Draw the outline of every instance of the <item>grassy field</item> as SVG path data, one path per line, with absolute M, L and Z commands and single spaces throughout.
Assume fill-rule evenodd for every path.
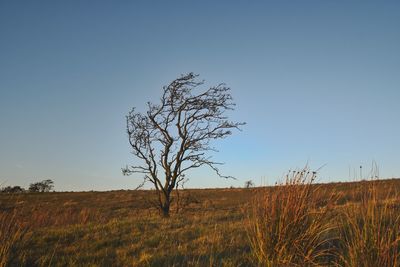
M 288 184 L 275 187 L 248 189 L 221 189 L 185 190 L 180 192 L 180 210 L 175 205 L 170 218 L 161 218 L 151 202 L 155 193 L 151 191 L 122 191 L 100 192 L 0 194 L 0 227 L 0 266 L 316 266 L 320 265 L 331 266 L 375 266 L 376 262 L 384 266 L 398 266 L 400 231 L 399 225 L 400 181 L 394 179 L 371 182 L 343 183 L 312 185 L 298 181 L 293 185 Z

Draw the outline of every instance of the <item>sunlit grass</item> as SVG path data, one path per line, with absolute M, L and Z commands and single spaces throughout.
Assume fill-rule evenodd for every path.
M 314 186 L 313 183 L 317 174 L 306 169 L 303 170 L 291 172 L 286 176 L 286 180 L 272 189 L 270 188 L 258 191 L 256 196 L 251 205 L 248 223 L 248 234 L 254 256 L 261 265 L 266 266 L 319 266 L 328 264 L 333 255 L 334 250 L 329 244 L 336 238 L 333 224 L 330 222 L 331 216 L 328 210 L 332 207 L 332 203 L 327 203 L 324 207 L 320 207 L 319 191 L 321 190 L 321 186 Z M 330 197 L 325 195 L 326 198 L 331 199 Z
M 1 260 L 2 266 L 217 266 L 334 266 L 398 266 L 399 249 L 397 241 L 399 230 L 399 180 L 378 181 L 374 183 L 375 192 L 362 189 L 371 182 L 313 185 L 313 173 L 301 172 L 292 173 L 283 184 L 274 187 L 246 189 L 187 190 L 191 200 L 178 213 L 172 208 L 172 217 L 163 220 L 149 202 L 149 191 L 121 191 L 109 192 L 22 194 L 16 197 L 6 194 L 0 195 Z M 367 261 L 376 265 L 365 265 Z
M 26 236 L 28 231 L 27 226 L 20 223 L 17 219 L 17 210 L 13 210 L 8 213 L 0 213 L 0 266 L 8 266 L 13 260 L 17 260 L 23 263 L 24 259 L 24 254 L 22 251 L 18 251 L 19 247 L 23 241 Z
M 339 221 L 340 235 L 342 243 L 340 258 L 340 265 L 352 267 L 361 266 L 369 267 L 378 266 L 400 266 L 400 214 L 399 199 L 389 197 L 379 198 L 378 193 L 379 189 L 374 182 L 362 184 L 358 192 L 361 196 L 360 202 L 355 204 L 350 204 L 345 207 L 342 217 Z M 389 196 L 389 192 L 396 189 L 390 189 L 385 192 Z

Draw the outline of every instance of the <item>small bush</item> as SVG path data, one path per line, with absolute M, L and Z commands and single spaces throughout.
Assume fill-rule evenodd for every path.
M 2 193 L 21 193 L 25 191 L 22 187 L 18 186 L 9 186 L 2 188 L 0 191 Z

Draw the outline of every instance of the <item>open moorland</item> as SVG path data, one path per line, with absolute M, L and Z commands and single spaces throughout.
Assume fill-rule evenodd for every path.
M 182 190 L 175 195 L 170 218 L 162 218 L 154 207 L 153 200 L 154 192 L 150 190 L 95 192 L 68 192 L 0 194 L 0 218 L 1 266 L 335 266 L 387 266 L 399 266 L 399 226 L 400 180 L 395 179 L 352 183 L 311 184 L 300 176 L 294 176 L 280 186 L 245 189 L 210 189 Z

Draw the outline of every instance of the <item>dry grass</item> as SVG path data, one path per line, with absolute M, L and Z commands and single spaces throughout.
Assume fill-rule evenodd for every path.
M 362 184 L 360 189 L 361 197 L 360 203 L 347 205 L 343 211 L 339 226 L 342 245 L 340 260 L 340 265 L 352 267 L 361 266 L 369 267 L 380 266 L 400 266 L 400 210 L 398 206 L 399 200 L 391 198 L 387 190 L 388 197 L 382 198 L 378 198 L 378 188 L 375 182 L 371 182 Z
M 18 197 L 0 193 L 1 266 L 260 266 L 313 266 L 398 266 L 399 248 L 397 241 L 399 236 L 399 200 L 400 180 L 374 181 L 375 192 L 364 189 L 371 182 L 313 185 L 313 173 L 295 172 L 281 185 L 260 189 L 239 189 L 189 190 L 185 192 L 189 200 L 183 210 L 167 219 L 161 219 L 151 204 L 151 191 L 127 191 L 66 193 L 22 194 Z
M 10 266 L 170 266 L 249 266 L 248 247 L 245 231 L 242 226 L 242 215 L 238 207 L 251 198 L 251 192 L 243 190 L 191 190 L 192 199 L 181 213 L 175 214 L 168 219 L 160 219 L 156 209 L 149 207 L 149 191 L 129 191 L 109 192 L 25 194 L 17 201 L 8 195 L 0 195 L 1 206 L 4 212 L 17 208 L 21 210 L 16 219 L 30 224 L 29 238 L 19 243 L 15 256 L 9 258 Z
M 286 177 L 286 181 L 276 186 L 273 190 L 269 189 L 259 191 L 257 196 L 251 206 L 251 211 L 248 222 L 248 234 L 253 253 L 259 264 L 266 266 L 314 266 L 327 265 L 333 254 L 330 244 L 336 236 L 331 235 L 335 226 L 329 221 L 330 215 L 328 212 L 331 207 L 331 203 L 320 208 L 320 200 L 316 197 L 321 189 L 319 186 L 312 186 L 316 174 L 306 169 L 302 170 L 289 173 Z
M 14 209 L 14 211 L 7 213 L 0 213 L 0 267 L 7 266 L 14 260 L 18 257 L 23 263 L 23 253 L 18 251 L 18 247 L 24 239 L 28 231 L 27 226 L 20 223 L 17 219 L 17 213 Z

